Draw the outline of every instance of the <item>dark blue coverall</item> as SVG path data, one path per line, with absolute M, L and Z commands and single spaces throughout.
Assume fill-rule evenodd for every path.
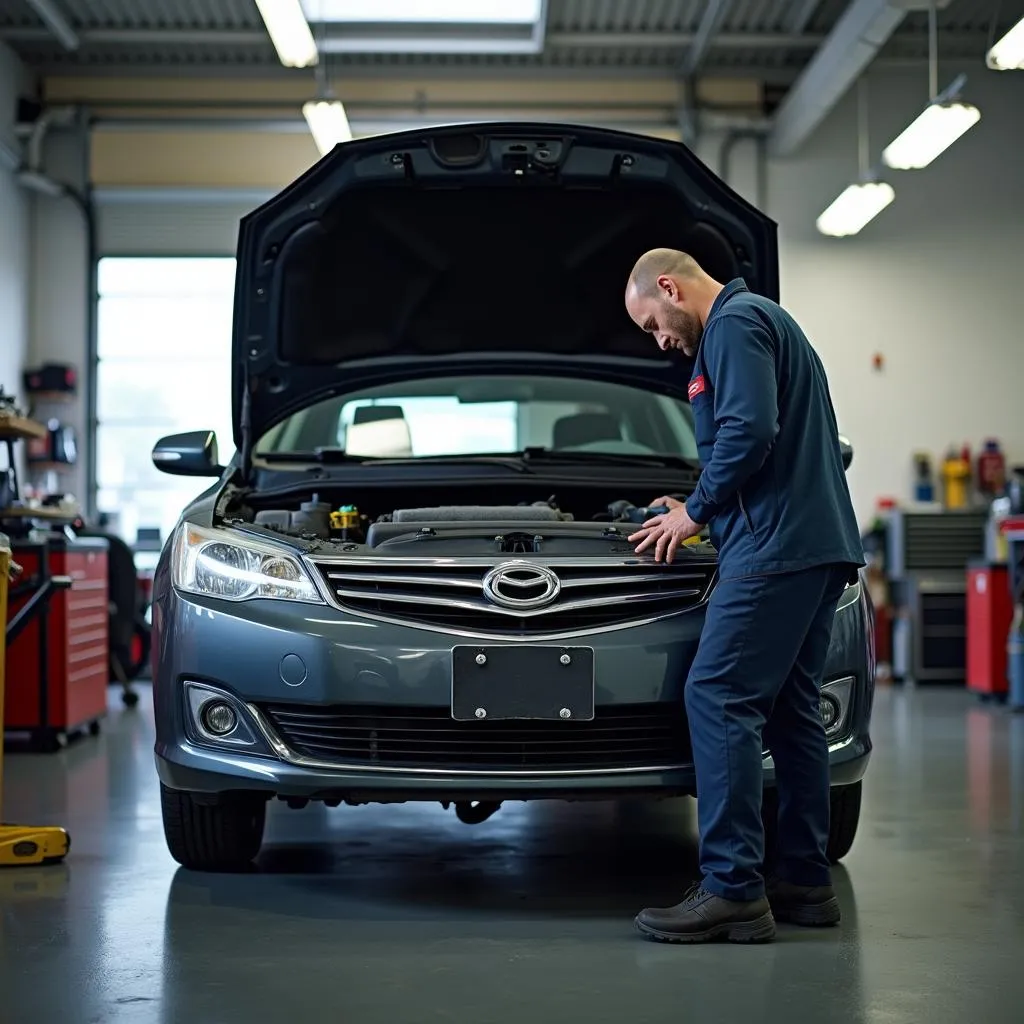
M 684 689 L 697 778 L 700 855 L 704 889 L 727 899 L 749 901 L 763 896 L 762 736 L 774 759 L 779 801 L 777 872 L 794 884 L 818 886 L 830 881 L 826 849 L 829 821 L 827 740 L 819 711 L 819 692 L 835 609 L 845 587 L 865 558 L 841 457 L 836 419 L 823 366 L 797 323 L 774 302 L 754 294 L 737 278 L 722 290 L 707 319 L 689 388 L 703 473 L 686 506 L 694 521 L 706 524 L 719 555 L 720 579 L 707 607 L 706 624 Z

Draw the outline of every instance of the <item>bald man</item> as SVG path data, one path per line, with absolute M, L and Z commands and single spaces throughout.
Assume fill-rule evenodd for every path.
M 684 502 L 662 496 L 653 503 L 670 506 L 629 538 L 639 552 L 653 550 L 657 561 L 671 561 L 678 545 L 707 526 L 719 556 L 719 580 L 706 609 L 706 622 L 684 689 L 697 783 L 701 878 L 675 907 L 642 910 L 636 925 L 649 938 L 673 942 L 772 940 L 777 920 L 820 925 L 839 923 L 840 911 L 832 888 L 826 848 L 829 829 L 829 759 L 818 696 L 835 612 L 843 591 L 865 560 L 843 465 L 835 415 L 823 366 L 797 323 L 778 304 L 750 292 L 741 278 L 720 284 L 685 253 L 659 248 L 641 256 L 628 280 L 624 301 L 631 319 L 666 351 L 677 351 L 694 363 L 688 386 L 702 468 L 698 484 Z M 762 799 L 763 743 L 772 751 L 779 800 L 776 875 L 765 885 Z

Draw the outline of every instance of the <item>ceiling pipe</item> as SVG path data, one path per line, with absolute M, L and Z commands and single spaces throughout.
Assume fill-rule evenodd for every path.
M 733 5 L 733 0 L 709 0 L 702 17 L 693 41 L 688 48 L 681 64 L 680 73 L 684 78 L 690 78 L 696 75 L 701 65 L 711 49 L 724 26 Z
M 796 33 L 802 33 L 812 19 L 817 9 L 821 4 L 822 0 L 791 0 L 784 24 L 785 30 Z
M 802 146 L 876 56 L 907 15 L 909 6 L 899 0 L 853 0 L 787 94 L 777 112 L 773 129 L 768 138 L 768 156 L 779 158 L 792 155 Z
M 55 0 L 25 0 L 65 49 L 72 52 L 79 49 L 81 41 L 78 34 L 62 12 L 57 6 Z
M 81 44 L 104 45 L 269 46 L 266 33 L 245 29 L 234 30 L 212 29 L 103 29 L 82 29 L 77 35 Z M 652 47 L 661 49 L 691 46 L 697 41 L 698 32 L 594 32 L 552 31 L 547 27 L 543 41 L 546 48 Z M 794 48 L 813 50 L 826 38 L 823 34 L 783 32 L 719 32 L 714 38 L 712 48 L 724 47 L 762 49 Z M 366 52 L 367 40 L 326 33 L 323 42 L 324 53 Z M 0 30 L 0 39 L 10 42 L 38 42 L 47 40 L 50 35 L 43 29 L 9 27 Z M 379 52 L 389 52 L 386 37 L 382 37 Z
M 106 113 L 96 111 L 91 120 L 93 128 L 104 131 L 149 132 L 193 130 L 200 131 L 260 131 L 285 134 L 304 133 L 309 129 L 300 115 L 253 116 L 229 115 L 147 117 L 144 113 L 128 114 Z M 447 116 L 427 112 L 421 115 L 408 112 L 379 116 L 351 116 L 350 122 L 354 135 L 372 135 L 456 124 L 474 124 L 490 120 L 524 120 L 522 116 L 510 117 L 513 111 L 494 110 L 467 117 L 454 114 Z M 740 130 L 767 133 L 771 122 L 759 115 L 712 111 L 701 113 L 705 129 L 716 131 Z M 680 128 L 677 115 L 667 107 L 660 118 L 655 110 L 646 116 L 635 118 L 606 117 L 585 122 L 632 131 Z M 544 123 L 561 124 L 562 116 L 546 116 L 541 112 L 533 112 L 526 120 Z

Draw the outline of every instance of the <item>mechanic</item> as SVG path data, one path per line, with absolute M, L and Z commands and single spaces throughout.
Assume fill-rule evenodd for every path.
M 701 878 L 674 907 L 642 910 L 635 924 L 649 938 L 673 942 L 772 940 L 777 920 L 834 925 L 841 919 L 826 854 L 830 809 L 828 744 L 819 711 L 819 693 L 835 610 L 843 591 L 866 562 L 842 461 L 836 418 L 824 368 L 799 325 L 779 305 L 748 290 L 742 279 L 718 283 L 684 252 L 658 248 L 641 256 L 628 279 L 624 301 L 630 317 L 666 351 L 677 351 L 694 363 L 688 386 L 702 471 L 694 492 L 683 502 L 666 495 L 654 501 L 670 510 L 646 521 L 630 538 L 639 553 L 653 548 L 657 561 L 671 562 L 678 545 L 707 527 L 719 555 L 719 580 L 706 609 L 706 622 L 684 690 L 696 771 Z M 774 760 L 778 794 L 778 843 L 775 873 L 766 883 L 762 793 L 762 736 Z

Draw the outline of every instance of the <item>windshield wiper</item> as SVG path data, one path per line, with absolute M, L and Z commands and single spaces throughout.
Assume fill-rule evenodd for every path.
M 316 462 L 328 464 L 338 464 L 349 463 L 365 465 L 382 466 L 437 464 L 478 465 L 482 464 L 495 465 L 520 473 L 532 473 L 531 469 L 525 465 L 519 453 L 500 454 L 458 454 L 415 456 L 377 456 L 350 454 L 338 447 L 319 447 L 311 450 L 270 453 L 257 453 L 258 457 L 268 462 L 278 461 L 289 462 Z
M 332 447 L 320 447 L 309 450 L 271 452 L 256 452 L 255 457 L 267 462 L 305 462 L 338 463 L 348 462 L 359 463 L 367 460 L 363 457 L 349 454 L 340 448 Z
M 379 466 L 439 464 L 453 465 L 499 465 L 510 470 L 522 473 L 533 473 L 530 463 L 576 463 L 585 462 L 609 465 L 674 468 L 699 473 L 701 465 L 697 460 L 671 454 L 643 453 L 619 453 L 598 451 L 571 451 L 537 447 L 526 447 L 522 452 L 446 454 L 415 456 L 364 456 L 348 453 L 340 447 L 319 447 L 306 451 L 256 452 L 258 458 L 269 463 L 278 462 L 336 464 L 346 463 Z
M 670 454 L 620 453 L 597 451 L 573 451 L 557 450 L 541 447 L 528 447 L 522 451 L 523 461 L 559 461 L 564 462 L 585 461 L 613 465 L 656 466 L 687 469 L 699 473 L 701 467 L 698 460 Z

